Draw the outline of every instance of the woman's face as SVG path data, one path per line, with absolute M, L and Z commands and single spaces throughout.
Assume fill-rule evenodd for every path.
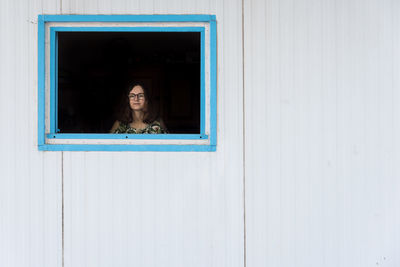
M 132 110 L 137 111 L 143 111 L 145 107 L 146 101 L 144 92 L 143 88 L 139 85 L 135 85 L 129 93 L 128 95 L 129 99 L 129 103 Z

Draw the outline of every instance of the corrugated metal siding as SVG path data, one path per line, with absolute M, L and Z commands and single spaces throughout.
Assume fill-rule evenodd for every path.
M 400 266 L 400 211 L 400 170 L 398 166 L 400 148 L 399 137 L 400 62 L 399 17 L 400 5 L 395 1 L 325 0 L 163 1 L 76 1 L 23 1 L 1 2 L 0 15 L 0 120 L 4 128 L 0 140 L 0 266 L 62 266 L 63 258 L 65 266 L 244 266 L 244 254 L 247 266 Z M 132 152 L 37 152 L 37 14 L 217 14 L 218 32 L 218 145 L 216 153 Z M 246 203 L 246 241 L 244 237 L 244 199 Z M 64 227 L 62 227 L 62 203 L 64 203 Z M 242 39 L 242 14 L 244 19 L 244 39 Z M 62 246 L 62 229 L 64 229 L 64 253 Z
M 399 142 L 399 51 L 399 1 L 355 1 L 272 0 L 268 1 L 245 1 L 245 33 L 246 191 L 247 266 L 399 266 L 400 222 L 400 191 Z
M 60 266 L 61 236 L 61 175 L 61 153 L 41 153 L 37 149 L 37 14 L 42 12 L 57 13 L 57 8 L 55 0 L 44 4 L 40 1 L 2 1 L 0 7 L 0 121 L 2 126 L 0 142 L 0 266 Z
M 241 127 L 242 99 L 242 75 L 241 54 L 241 21 L 236 21 L 241 12 L 241 1 L 229 2 L 231 10 L 228 14 L 224 14 L 224 2 L 211 3 L 196 1 L 175 1 L 161 2 L 141 1 L 134 3 L 127 1 L 104 2 L 100 1 L 63 1 L 62 13 L 83 14 L 131 14 L 152 13 L 193 14 L 204 13 L 218 15 L 218 51 L 223 51 L 219 56 L 219 66 L 228 77 L 236 77 L 231 79 L 221 75 L 218 82 L 219 115 L 221 119 L 218 131 L 218 148 L 216 153 L 158 153 L 146 152 L 100 153 L 64 152 L 65 254 L 65 266 L 243 266 L 243 215 L 242 176 L 243 155 Z
M 241 57 L 225 57 L 221 53 L 220 66 L 227 66 L 224 71 L 240 80 L 219 79 L 219 99 L 232 99 L 220 103 L 220 115 L 226 117 L 225 123 L 220 125 L 219 145 L 217 153 L 82 153 L 64 153 L 65 210 L 65 266 L 132 266 L 239 266 L 243 263 L 242 176 L 242 159 L 241 132 L 236 130 L 242 126 L 228 123 L 233 119 L 240 118 L 242 106 L 235 103 L 241 103 L 242 90 L 241 85 Z M 79 6 L 80 2 L 68 4 L 65 0 L 62 8 L 70 13 L 108 13 L 111 9 L 113 14 L 130 13 L 199 13 L 199 5 L 185 2 L 169 2 L 167 7 L 159 9 L 147 1 L 140 2 L 137 7 L 129 7 L 123 2 L 101 7 L 101 3 Z M 241 27 L 237 25 L 236 16 L 223 16 L 223 3 L 214 3 L 200 8 L 204 13 L 218 13 L 219 34 L 224 37 L 219 40 L 219 50 L 236 55 L 241 52 Z M 231 10 L 235 9 L 235 3 L 231 3 Z M 229 169 L 225 166 L 237 166 Z

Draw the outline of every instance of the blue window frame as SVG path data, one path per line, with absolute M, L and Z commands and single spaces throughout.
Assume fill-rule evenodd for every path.
M 216 116 L 217 112 L 216 107 L 216 20 L 214 15 L 39 15 L 38 24 L 38 144 L 39 150 L 63 151 L 216 151 Z M 199 32 L 201 37 L 200 55 L 200 134 L 115 134 L 93 133 L 59 133 L 58 128 L 58 61 L 58 41 L 57 37 L 59 32 Z

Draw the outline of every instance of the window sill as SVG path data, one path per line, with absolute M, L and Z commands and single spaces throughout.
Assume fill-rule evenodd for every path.
M 172 152 L 196 152 L 216 152 L 216 145 L 76 145 L 72 144 L 72 145 L 65 144 L 59 145 L 47 144 L 45 145 L 39 145 L 38 147 L 40 151 L 144 151 L 155 152 L 159 151 Z

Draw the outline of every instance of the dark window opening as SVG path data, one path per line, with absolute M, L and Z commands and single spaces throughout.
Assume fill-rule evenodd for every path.
M 58 32 L 58 126 L 60 133 L 108 133 L 118 116 L 125 94 L 128 85 L 135 81 L 142 83 L 150 93 L 155 108 L 167 127 L 169 133 L 200 133 L 200 32 Z

